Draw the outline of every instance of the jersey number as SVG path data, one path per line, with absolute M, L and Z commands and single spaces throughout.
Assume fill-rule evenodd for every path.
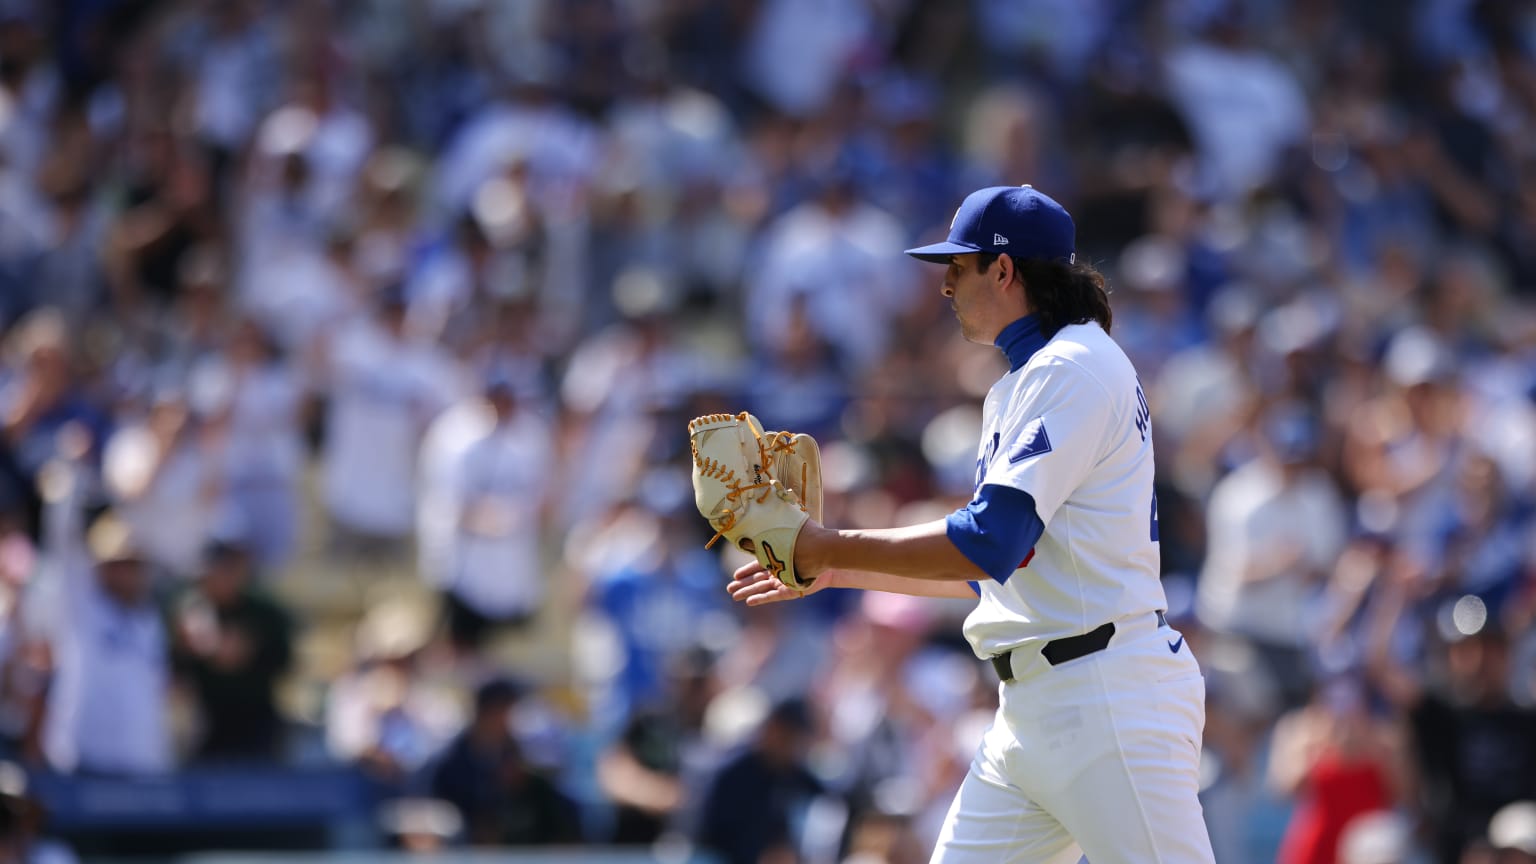
M 1155 491 L 1152 496 L 1150 512 L 1150 538 L 1152 542 L 1160 542 L 1160 536 L 1158 514 L 1158 505 Z

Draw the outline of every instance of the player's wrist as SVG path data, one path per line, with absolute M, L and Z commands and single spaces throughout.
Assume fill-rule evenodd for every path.
M 804 579 L 819 579 L 824 575 L 829 575 L 830 566 L 827 560 L 827 537 L 835 532 L 822 526 L 813 520 L 807 520 L 802 527 L 795 543 L 794 564 L 797 572 Z

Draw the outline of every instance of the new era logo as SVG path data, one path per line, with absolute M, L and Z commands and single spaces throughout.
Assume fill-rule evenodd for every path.
M 999 246 L 1008 245 L 1009 241 L 1006 237 L 995 233 L 993 239 L 994 246 Z

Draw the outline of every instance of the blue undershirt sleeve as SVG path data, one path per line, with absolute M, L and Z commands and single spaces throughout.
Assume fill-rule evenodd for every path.
M 947 537 L 963 555 L 991 578 L 1002 584 L 1018 568 L 1043 534 L 1044 525 L 1037 514 L 1034 499 L 1029 493 L 1009 486 L 991 484 L 982 486 L 973 501 L 947 516 Z

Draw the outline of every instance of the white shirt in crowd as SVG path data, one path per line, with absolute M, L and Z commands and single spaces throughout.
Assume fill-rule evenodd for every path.
M 190 578 L 197 573 L 206 544 L 214 526 L 216 512 L 209 494 L 213 490 L 214 468 L 192 430 L 185 430 L 170 443 L 167 452 L 162 452 L 162 442 L 145 422 L 120 427 L 109 440 L 103 455 L 103 479 L 116 504 L 116 512 L 130 526 L 149 560 L 179 577 Z
M 415 771 L 423 767 L 449 743 L 465 723 L 463 705 L 452 697 L 451 688 L 438 686 L 422 677 L 387 666 L 377 666 L 353 671 L 337 679 L 328 691 L 325 736 L 328 751 L 333 758 L 352 763 L 376 748 L 383 751 L 407 771 Z
M 457 403 L 443 411 L 429 426 L 423 438 L 419 454 L 416 520 L 416 540 L 420 573 L 426 583 L 438 588 L 446 587 L 451 579 L 457 524 L 456 505 L 459 487 L 458 472 L 463 469 L 464 455 L 470 447 L 487 435 L 494 426 L 494 413 L 487 402 L 477 397 Z
M 293 482 L 302 468 L 303 448 L 298 421 L 298 413 L 301 388 L 296 375 L 285 365 L 273 363 L 243 370 L 237 368 L 224 357 L 206 360 L 193 369 L 189 383 L 189 400 L 194 410 L 203 415 L 224 415 L 228 425 L 224 435 L 222 468 L 229 480 L 266 480 L 282 483 Z
M 464 449 L 457 469 L 452 472 L 455 483 L 447 512 L 454 518 L 455 536 L 448 564 L 448 589 L 469 606 L 488 617 L 503 618 L 535 611 L 544 600 L 545 584 L 539 539 L 541 515 L 555 454 L 552 430 L 544 418 L 529 410 L 517 410 L 507 422 L 494 427 Z
M 356 313 L 358 305 L 346 275 L 333 259 L 316 249 L 305 246 L 293 246 L 263 260 L 261 266 L 248 268 L 245 296 L 249 298 L 245 303 L 271 330 L 293 359 L 291 366 L 302 367 L 315 343 Z
M 1305 94 L 1290 70 L 1275 58 L 1260 51 L 1228 48 L 1213 43 L 1193 42 L 1175 49 L 1168 55 L 1166 69 L 1171 97 L 1189 122 L 1207 170 L 1223 195 L 1238 196 L 1270 176 L 1282 151 L 1305 134 L 1309 124 L 1309 111 Z
M 1158 373 L 1148 394 L 1167 442 L 1173 442 L 1173 453 L 1164 452 L 1173 473 L 1170 479 L 1187 495 L 1204 500 L 1216 482 L 1218 467 L 1202 447 L 1186 451 L 1178 445 L 1208 430 L 1224 430 L 1236 427 L 1239 414 L 1249 402 L 1251 386 L 1249 372 L 1229 353 L 1217 347 L 1197 345 L 1175 353 Z
M 784 337 L 789 316 L 784 311 L 798 299 L 808 304 L 807 317 L 827 343 L 842 349 L 856 365 L 863 366 L 879 361 L 890 333 L 889 320 L 913 302 L 916 284 L 909 262 L 893 260 L 885 251 L 900 245 L 906 232 L 892 215 L 871 205 L 856 202 L 844 213 L 834 213 L 814 201 L 792 209 L 767 229 L 761 263 L 748 287 L 747 318 L 755 323 L 753 332 L 773 345 Z
M 537 105 L 501 101 L 490 104 L 463 124 L 438 161 L 437 197 L 441 213 L 451 218 L 466 208 L 483 182 L 503 171 L 510 161 L 527 160 L 542 204 L 561 210 L 559 198 L 589 183 L 603 162 L 602 134 L 592 123 L 559 104 Z
M 106 595 L 94 581 L 90 568 L 62 567 L 84 571 L 62 577 L 80 584 L 66 590 L 67 622 L 56 631 L 53 643 L 56 672 L 50 694 L 43 748 L 50 764 L 57 769 L 134 773 L 156 773 L 172 770 L 166 703 L 169 696 L 167 642 L 157 606 L 150 601 L 128 609 Z
M 174 768 L 169 728 L 169 663 L 167 638 L 158 606 L 149 597 L 134 607 L 125 606 L 104 591 L 81 539 L 76 494 L 50 505 L 45 517 L 49 534 L 43 596 L 37 598 L 53 652 L 54 674 L 49 693 L 43 732 L 43 751 L 51 767 L 65 773 L 79 770 L 125 774 L 167 773 Z
M 1208 509 L 1208 554 L 1198 585 L 1197 603 L 1200 615 L 1211 627 L 1283 645 L 1300 645 L 1310 637 L 1306 612 L 1310 596 L 1317 588 L 1306 579 L 1307 572 L 1330 569 L 1345 543 L 1345 512 L 1339 495 L 1330 479 L 1320 470 L 1309 471 L 1287 486 L 1277 465 L 1257 458 L 1224 477 L 1213 490 Z
M 786 113 L 803 116 L 815 113 L 828 102 L 855 56 L 873 36 L 875 30 L 869 5 L 859 0 L 772 0 L 762 5 L 742 56 L 743 72 L 755 90 Z M 807 27 L 804 23 L 815 20 L 817 26 Z
M 260 106 L 264 103 L 272 83 L 270 71 L 276 59 L 268 35 L 258 24 L 233 33 L 210 34 L 200 31 L 184 34 L 184 38 L 201 43 L 201 50 L 193 61 L 196 65 L 195 88 L 192 103 L 193 122 L 202 137 L 232 151 L 238 151 L 257 125 Z
M 394 337 L 374 318 L 356 318 L 338 333 L 330 350 L 331 376 L 330 402 L 322 471 L 325 504 L 330 517 L 352 530 L 388 537 L 409 536 L 416 513 L 416 457 L 426 427 L 457 393 L 458 384 L 452 360 L 433 344 Z

